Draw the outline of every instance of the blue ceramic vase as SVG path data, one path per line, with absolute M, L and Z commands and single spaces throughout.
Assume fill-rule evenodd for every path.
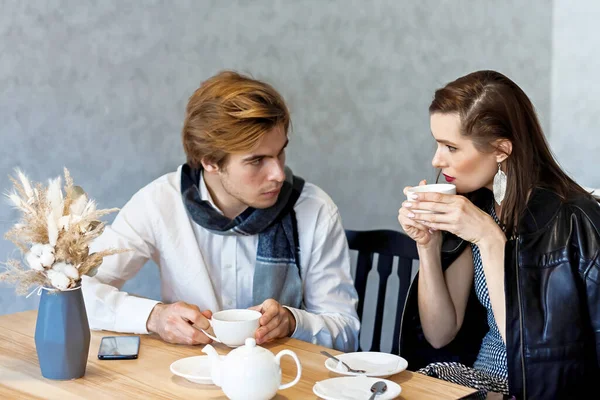
M 79 378 L 85 374 L 90 342 L 90 331 L 81 287 L 64 291 L 43 289 L 40 300 L 35 333 L 35 343 L 40 366 L 43 377 L 56 380 L 67 380 Z

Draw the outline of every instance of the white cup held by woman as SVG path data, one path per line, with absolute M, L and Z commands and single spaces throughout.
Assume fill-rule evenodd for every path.
M 410 198 L 410 195 L 415 193 L 432 192 L 456 195 L 456 186 L 452 184 L 427 184 L 425 185 L 416 186 L 406 190 L 406 195 L 409 202 L 414 200 Z M 412 211 L 415 213 L 434 213 L 431 211 L 425 210 L 413 209 Z

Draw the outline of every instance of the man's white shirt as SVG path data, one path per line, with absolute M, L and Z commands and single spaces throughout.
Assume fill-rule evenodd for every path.
M 217 235 L 196 224 L 188 215 L 180 191 L 181 166 L 177 171 L 160 177 L 137 192 L 121 210 L 113 222 L 91 246 L 91 251 L 113 248 L 127 248 L 133 251 L 106 257 L 96 276 L 83 278 L 83 292 L 91 329 L 143 334 L 147 332 L 146 324 L 151 311 L 158 301 L 136 297 L 120 290 L 124 283 L 135 275 L 150 258 L 159 266 L 162 302 L 169 303 L 183 301 L 214 312 L 226 309 L 251 307 L 254 267 L 257 251 L 258 235 Z M 326 193 L 316 186 L 307 182 L 294 208 L 298 222 L 303 300 L 302 310 L 288 307 L 296 319 L 296 330 L 291 337 L 344 351 L 355 351 L 358 345 L 359 322 L 356 312 L 357 296 L 350 273 L 350 258 L 346 238 L 337 207 Z M 218 210 L 211 198 L 203 179 L 199 182 L 201 199 L 208 201 Z

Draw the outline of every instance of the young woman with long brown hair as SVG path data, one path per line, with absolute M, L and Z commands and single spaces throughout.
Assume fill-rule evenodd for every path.
M 488 392 L 496 392 L 523 398 L 576 398 L 600 378 L 600 207 L 597 200 L 569 177 L 553 158 L 530 100 L 517 84 L 496 71 L 478 71 L 460 78 L 437 90 L 429 109 L 431 128 L 437 147 L 432 163 L 457 189 L 457 195 L 418 193 L 401 205 L 398 218 L 405 232 L 417 242 L 420 260 L 419 273 L 406 303 L 401 340 L 401 352 L 413 369 Z M 435 213 L 415 213 L 414 210 L 429 210 Z

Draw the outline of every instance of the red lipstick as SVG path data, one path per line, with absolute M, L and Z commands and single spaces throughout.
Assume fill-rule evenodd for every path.
M 452 183 L 456 178 L 449 176 L 445 174 L 443 174 L 445 178 L 445 179 L 448 183 Z

